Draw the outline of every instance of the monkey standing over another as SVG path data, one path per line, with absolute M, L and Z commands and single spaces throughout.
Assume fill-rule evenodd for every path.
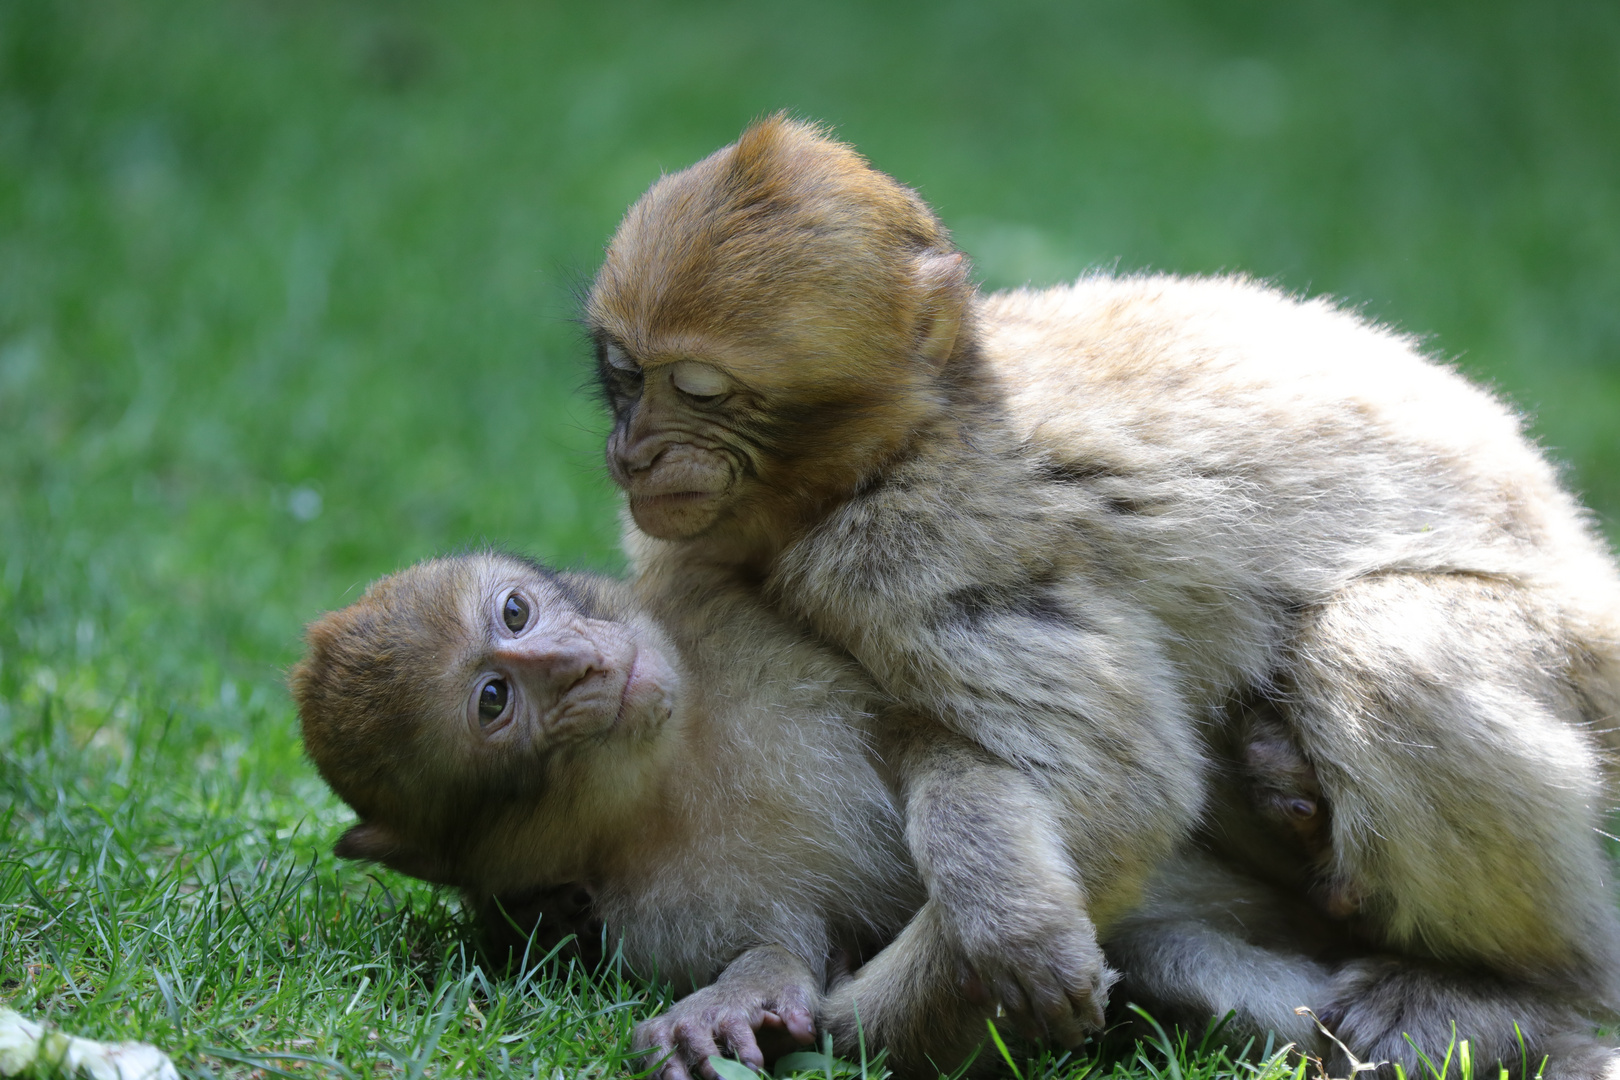
M 662 178 L 626 213 L 585 305 L 613 422 L 607 459 L 637 527 L 626 538 L 646 596 L 719 568 L 854 656 L 896 704 L 879 736 L 899 775 L 908 841 L 930 898 L 897 941 L 829 998 L 822 1019 L 847 1046 L 859 1021 L 904 1072 L 939 1043 L 931 1003 L 965 991 L 1066 1045 L 1096 1025 L 1110 980 L 1096 930 L 1144 924 L 1130 909 L 1148 876 L 1200 821 L 1207 773 L 1202 734 L 1234 700 L 1258 699 L 1274 709 L 1332 807 L 1329 842 L 1310 855 L 1358 912 L 1358 933 L 1414 964 L 1340 971 L 1324 1011 L 1359 1055 L 1415 1064 L 1401 1025 L 1431 1033 L 1453 1019 L 1480 1027 L 1479 1057 L 1510 1052 L 1514 1015 L 1558 1003 L 1603 1017 L 1620 1005 L 1620 933 L 1597 829 L 1605 796 L 1598 749 L 1620 711 L 1620 590 L 1612 560 L 1505 408 L 1401 339 L 1319 301 L 1303 304 L 1243 280 L 1085 277 L 1070 287 L 978 296 L 943 227 L 918 197 L 815 128 L 774 116 L 694 167 Z M 1197 1005 L 1206 985 L 1191 977 L 1153 990 Z M 1513 988 L 1473 998 L 1468 969 Z
M 523 559 L 488 553 L 432 560 L 374 583 L 359 601 L 310 625 L 309 651 L 290 676 L 311 759 L 363 819 L 340 838 L 335 851 L 463 890 L 490 930 L 535 956 L 570 931 L 586 935 L 584 953 L 605 939 L 619 943 L 635 969 L 686 975 L 695 991 L 636 1029 L 636 1043 L 653 1051 L 667 1080 L 713 1074 L 708 1055 L 729 1052 L 757 1068 L 770 1045 L 805 1041 L 824 980 L 841 969 L 826 953 L 859 961 L 892 936 L 923 900 L 882 774 L 866 747 L 874 690 L 855 667 L 815 645 L 724 581 L 700 579 L 659 618 L 625 584 L 582 574 L 557 575 Z M 1191 851 L 1162 869 L 1145 904 L 1117 923 L 1109 948 L 1122 957 L 1133 1000 L 1152 1001 L 1160 1019 L 1197 1025 L 1233 1009 L 1226 1031 L 1238 1042 L 1273 1031 L 1315 1057 L 1332 1049 L 1294 1007 L 1326 1008 L 1339 975 L 1373 972 L 1433 987 L 1422 964 L 1369 954 L 1322 921 L 1309 905 L 1221 858 Z M 1482 1005 L 1523 1022 L 1535 1047 L 1579 1031 L 1581 1016 L 1566 1004 L 1489 985 L 1456 997 L 1477 1015 L 1460 1017 L 1464 1032 L 1476 1030 Z M 961 1055 L 981 1038 L 972 1001 L 935 994 L 936 1058 Z M 1247 792 L 1240 773 L 1236 789 L 1219 791 L 1215 817 L 1240 818 L 1271 797 Z M 1447 1028 L 1418 1027 L 1419 1046 L 1433 1051 L 1447 1043 Z M 1238 725 L 1251 742 L 1266 737 L 1263 719 Z M 1359 1005 L 1390 1006 L 1387 993 Z M 544 911 L 534 942 L 523 938 Z

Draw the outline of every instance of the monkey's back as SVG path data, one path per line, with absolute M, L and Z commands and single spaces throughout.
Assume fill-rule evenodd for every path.
M 1016 429 L 1074 491 L 1076 511 L 1110 558 L 1124 560 L 1153 608 L 1185 614 L 1189 592 L 1263 598 L 1267 606 L 1297 607 L 1321 601 L 1351 579 L 1386 572 L 1464 573 L 1504 579 L 1528 589 L 1587 647 L 1615 656 L 1620 592 L 1612 560 L 1548 461 L 1524 438 L 1518 417 L 1485 390 L 1418 352 L 1411 339 L 1371 324 L 1323 299 L 1300 301 L 1244 278 L 1115 277 L 1098 274 L 1064 287 L 987 295 L 977 313 L 989 366 L 1004 391 Z

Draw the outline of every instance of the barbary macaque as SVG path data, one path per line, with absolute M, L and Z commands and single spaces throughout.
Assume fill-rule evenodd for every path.
M 664 611 L 641 604 L 627 584 L 584 574 L 558 574 L 512 555 L 483 553 L 432 560 L 375 582 L 356 603 L 310 624 L 307 654 L 289 676 L 307 752 L 331 787 L 361 818 L 335 845 L 339 856 L 375 860 L 406 874 L 459 888 L 494 928 L 529 930 L 537 910 L 555 917 L 539 931 L 580 930 L 586 947 L 602 940 L 589 929 L 603 923 L 634 971 L 667 977 L 690 995 L 637 1030 L 638 1042 L 667 1060 L 663 1080 L 683 1080 L 722 1051 L 758 1068 L 764 1039 L 807 1042 L 831 958 L 868 956 L 905 926 L 924 899 L 883 767 L 869 746 L 871 713 L 882 701 L 849 659 L 813 643 L 737 588 L 699 578 Z
M 658 618 L 625 583 L 552 571 L 509 555 L 486 553 L 430 561 L 375 583 L 358 602 L 310 625 L 308 654 L 291 673 L 308 751 L 323 775 L 363 819 L 340 838 L 336 851 L 461 889 L 490 925 L 536 956 L 573 931 L 586 949 L 618 942 L 635 969 L 675 976 L 695 991 L 635 1033 L 666 1080 L 711 1074 L 707 1055 L 723 1051 L 757 1067 L 774 1048 L 806 1040 L 825 983 L 901 933 L 901 950 L 879 952 L 857 979 L 892 976 L 906 936 L 929 930 L 932 914 L 899 836 L 900 822 L 868 740 L 874 689 L 854 665 L 814 645 L 736 588 L 704 578 Z M 1190 849 L 1161 869 L 1146 902 L 1117 922 L 1105 944 L 1130 994 L 1164 1021 L 1197 1026 L 1233 1010 L 1226 1032 L 1236 1043 L 1273 1032 L 1320 1058 L 1334 1049 L 1295 1007 L 1340 1008 L 1339 1027 L 1359 1051 L 1371 1016 L 1433 1053 L 1448 1044 L 1453 1016 L 1481 1059 L 1517 1062 L 1516 1023 L 1525 1029 L 1532 1065 L 1549 1048 L 1586 1067 L 1604 1059 L 1577 1006 L 1546 992 L 1367 951 L 1290 889 L 1265 882 L 1243 868 L 1267 838 L 1234 859 Z M 929 1035 L 867 1033 L 903 1077 L 957 1064 L 982 1038 L 990 1010 L 942 972 L 903 993 L 929 1009 Z M 1236 788 L 1218 794 L 1210 829 L 1237 834 L 1266 801 L 1248 792 L 1235 756 Z M 1270 735 L 1263 717 L 1234 724 L 1247 740 Z M 544 911 L 533 943 L 520 940 Z
M 1511 1027 L 1503 1001 L 1610 1016 L 1620 1002 L 1620 930 L 1598 829 L 1608 798 L 1600 764 L 1620 708 L 1620 584 L 1612 558 L 1508 409 L 1398 336 L 1323 301 L 1299 301 L 1243 279 L 1092 275 L 1056 289 L 980 295 L 942 225 L 921 199 L 816 127 L 775 116 L 689 169 L 660 178 L 630 209 L 608 248 L 585 309 L 613 425 L 606 457 L 635 525 L 626 538 L 643 596 L 719 571 L 856 659 L 893 703 L 877 734 L 892 740 L 909 848 L 928 891 L 925 907 L 894 943 L 827 999 L 822 1022 L 841 1037 L 859 1020 L 889 1046 L 924 1043 L 934 1021 L 916 999 L 947 982 L 980 990 L 1025 1026 L 1069 1046 L 1096 1027 L 1112 975 L 1097 945 L 1139 902 L 1149 874 L 1197 828 L 1218 849 L 1205 808 L 1210 735 L 1239 700 L 1273 709 L 1330 807 L 1309 855 L 1353 908 L 1356 939 L 1404 960 L 1333 977 L 1321 1010 L 1357 1050 L 1413 1065 L 1400 1024 L 1433 1030 L 1455 1018 Z M 1466 971 L 1513 988 L 1474 1009 L 1412 974 L 1421 960 L 1442 984 Z
M 1228 801 L 1241 791 L 1266 834 L 1257 837 L 1259 859 L 1274 868 L 1284 868 L 1277 877 L 1290 885 L 1304 885 L 1323 912 L 1334 918 L 1346 918 L 1356 913 L 1360 903 L 1352 885 L 1337 878 L 1333 862 L 1330 835 L 1331 808 L 1322 795 L 1317 774 L 1274 707 L 1265 702 L 1243 702 L 1229 708 L 1234 743 L 1233 776 L 1224 779 Z

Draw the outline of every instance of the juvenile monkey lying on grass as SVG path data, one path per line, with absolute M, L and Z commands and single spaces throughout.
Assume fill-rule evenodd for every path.
M 815 127 L 773 116 L 691 168 L 661 178 L 625 214 L 586 303 L 602 388 L 615 420 L 606 453 L 636 526 L 626 538 L 645 596 L 716 569 L 857 660 L 897 708 L 879 717 L 901 787 L 907 839 L 930 900 L 893 946 L 830 997 L 823 1019 L 838 1032 L 859 1018 L 891 1048 L 920 1048 L 935 1032 L 916 995 L 964 976 L 1055 1041 L 1071 1045 L 1095 1025 L 1112 976 L 1096 944 L 1137 904 L 1146 877 L 1206 819 L 1207 738 L 1223 742 L 1234 701 L 1267 710 L 1300 764 L 1249 762 L 1295 780 L 1274 799 L 1325 909 L 1356 916 L 1361 940 L 1505 987 L 1502 1000 L 1612 1015 L 1620 1003 L 1620 926 L 1599 831 L 1609 798 L 1601 765 L 1620 713 L 1620 575 L 1581 511 L 1506 408 L 1399 337 L 1322 301 L 1300 302 L 1245 280 L 1091 276 L 1059 289 L 980 295 L 943 225 L 918 196 Z M 1402 968 L 1346 974 L 1325 1010 L 1352 1046 L 1414 1067 L 1399 1025 L 1443 1026 L 1455 1001 Z M 1512 1031 L 1507 1008 L 1479 1014 L 1488 1029 Z M 1232 838 L 1206 828 L 1207 845 L 1230 849 Z
M 635 971 L 662 974 L 690 993 L 669 1016 L 644 1024 L 637 1039 L 676 1052 L 663 1075 L 676 1080 L 723 1049 L 756 1066 L 763 1062 L 756 1031 L 773 1027 L 807 1041 L 832 955 L 868 956 L 902 928 L 923 901 L 891 791 L 869 746 L 869 720 L 882 702 L 852 662 L 807 640 L 735 587 L 694 578 L 690 592 L 655 610 L 638 601 L 631 585 L 588 575 L 558 574 L 510 555 L 482 554 L 429 561 L 378 581 L 355 603 L 310 625 L 307 655 L 290 674 L 307 751 L 328 783 L 361 817 L 336 845 L 339 856 L 376 860 L 411 876 L 458 887 L 500 924 L 496 896 L 513 915 L 538 908 L 601 919 Z
M 661 972 L 692 993 L 636 1031 L 667 1080 L 708 1072 L 707 1056 L 722 1051 L 759 1066 L 765 1040 L 805 1042 L 826 1006 L 823 991 L 841 966 L 870 958 L 851 983 L 884 966 L 883 945 L 927 924 L 923 887 L 907 851 L 872 715 L 885 704 L 856 666 L 759 606 L 744 589 L 698 575 L 686 595 L 641 599 L 632 584 L 552 571 L 509 555 L 483 554 L 430 561 L 375 583 L 357 603 L 310 625 L 308 654 L 291 673 L 308 752 L 325 778 L 362 818 L 336 845 L 341 856 L 376 860 L 407 874 L 460 888 L 499 925 L 507 915 L 542 910 L 573 920 L 600 919 L 636 970 Z M 1267 849 L 1265 784 L 1239 746 L 1232 755 L 1233 794 L 1211 808 L 1210 832 L 1250 840 L 1241 857 L 1188 850 L 1163 868 L 1144 904 L 1115 923 L 1104 943 L 1135 1000 L 1166 1021 L 1194 1025 L 1235 1009 L 1225 1033 L 1237 1043 L 1273 1030 L 1315 1055 L 1332 1049 L 1294 1007 L 1344 1014 L 1397 1011 L 1391 1026 L 1415 1032 L 1424 1048 L 1444 1047 L 1454 1017 L 1482 1060 L 1515 1059 L 1514 1022 L 1524 1024 L 1534 1056 L 1551 1049 L 1588 1074 L 1601 1051 L 1579 1009 L 1549 994 L 1370 950 L 1340 925 L 1322 919 L 1301 891 L 1274 886 L 1250 871 L 1252 859 L 1298 860 L 1286 845 Z M 981 1040 L 994 1006 L 943 969 L 907 989 L 931 1035 L 896 1047 L 872 1032 L 868 1046 L 891 1050 L 900 1075 L 918 1076 L 959 1063 Z M 840 1053 L 857 1049 L 836 1027 Z

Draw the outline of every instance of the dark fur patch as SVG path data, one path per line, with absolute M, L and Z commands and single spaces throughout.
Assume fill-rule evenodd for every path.
M 956 591 L 948 596 L 948 614 L 945 621 L 975 629 L 993 617 L 1011 616 L 1054 625 L 1076 626 L 1079 620 L 1052 595 L 1046 583 L 1026 582 L 1013 586 L 977 585 Z
M 1067 484 L 1086 484 L 1101 478 L 1116 478 L 1120 476 L 1119 472 L 1099 462 L 1063 462 L 1046 459 L 1036 465 L 1036 478 L 1047 482 Z
M 1096 491 L 1099 481 L 1116 481 L 1124 479 L 1124 474 L 1100 462 L 1070 462 L 1045 459 L 1037 462 L 1034 469 L 1036 478 L 1044 482 L 1091 489 L 1100 499 L 1102 508 L 1108 512 L 1118 514 L 1139 514 L 1149 510 L 1146 503 L 1122 494 Z

